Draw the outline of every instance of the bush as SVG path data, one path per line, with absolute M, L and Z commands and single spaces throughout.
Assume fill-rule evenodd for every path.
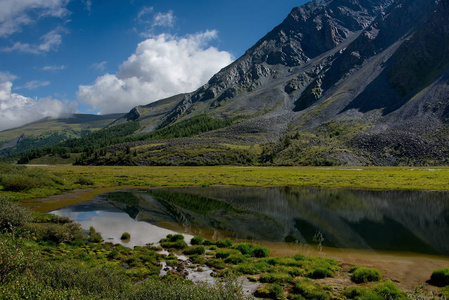
M 407 299 L 407 296 L 401 291 L 399 289 L 393 282 L 389 281 L 381 283 L 380 283 L 372 287 L 372 291 L 384 299 L 389 299 L 393 300 L 400 299 Z
M 244 256 L 241 254 L 233 254 L 231 255 L 225 259 L 225 262 L 228 263 L 236 265 L 239 264 L 246 262 L 247 262 L 248 259 Z
M 279 273 L 280 274 L 272 273 L 268 273 L 270 274 L 265 274 L 260 277 L 259 281 L 263 283 L 286 283 L 292 281 L 293 279 L 289 274 L 285 274 Z
M 216 246 L 220 248 L 228 248 L 232 247 L 233 243 L 228 237 L 227 239 L 223 240 L 219 240 L 216 242 Z
M 376 294 L 370 289 L 364 288 L 366 289 L 360 289 L 356 287 L 352 287 L 344 290 L 343 294 L 346 298 L 350 299 L 365 300 L 383 300 L 385 299 L 381 297 Z
M 19 242 L 15 239 L 10 238 L 6 236 L 0 236 L 0 284 L 4 284 L 14 279 L 14 276 L 21 273 L 24 270 L 33 262 L 34 258 L 33 254 L 28 254 L 23 251 Z
M 90 186 L 95 184 L 94 180 L 92 178 L 83 176 L 84 177 L 79 177 L 77 181 L 74 183 L 77 184 Z
M 438 286 L 440 287 L 449 285 L 449 268 L 443 268 L 445 269 L 440 269 L 434 270 L 432 274 L 430 279 L 430 283 L 436 286 Z
M 138 285 L 136 290 L 130 298 L 138 300 L 148 299 L 169 300 L 175 299 L 180 300 L 196 299 L 201 300 L 213 300 L 217 299 L 228 300 L 237 300 L 250 299 L 253 298 L 244 296 L 240 285 L 233 281 L 216 282 L 212 287 L 206 284 L 199 284 L 195 285 L 191 283 L 180 280 L 172 280 L 168 282 L 149 279 Z
M 201 245 L 203 243 L 204 239 L 200 236 L 194 236 L 191 240 L 191 245 Z
M 351 279 L 353 282 L 358 283 L 363 283 L 379 281 L 382 277 L 378 269 L 373 268 L 363 267 L 357 267 L 352 270 Z
M 192 255 L 196 254 L 200 255 L 205 253 L 205 248 L 202 246 L 193 246 L 195 247 L 191 247 L 183 251 L 183 254 L 188 255 Z
M 292 291 L 294 294 L 298 294 L 302 296 L 307 299 L 326 300 L 330 298 L 328 294 L 323 290 L 323 288 L 309 280 L 310 279 L 304 279 L 295 283 L 295 285 Z
M 92 243 L 99 243 L 103 242 L 103 239 L 100 233 L 96 232 L 96 230 L 92 226 L 89 228 L 89 232 L 88 241 Z
M 43 241 L 47 241 L 56 243 L 67 242 L 74 243 L 72 242 L 82 241 L 84 237 L 80 225 L 77 223 L 67 223 L 63 224 L 50 224 L 46 226 L 41 226 L 36 224 L 32 224 L 27 228 L 35 234 L 38 240 Z
M 319 267 L 319 268 L 313 270 L 308 273 L 307 276 L 308 278 L 317 279 L 322 279 L 328 277 L 334 277 L 334 274 L 330 269 L 326 268 Z
M 261 258 L 270 256 L 269 255 L 269 250 L 265 247 L 248 243 L 239 243 L 241 244 L 237 244 L 234 248 L 240 251 L 243 255 L 247 255 L 253 257 Z
M 9 175 L 3 176 L 2 183 L 4 190 L 16 192 L 25 191 L 41 186 L 41 184 L 38 178 L 31 177 L 23 174 L 13 174 Z
M 268 257 L 269 255 L 269 250 L 265 247 L 261 247 L 263 246 L 256 245 L 253 250 L 252 256 L 258 258 Z
M 176 235 L 169 234 L 166 238 L 162 239 L 160 242 L 161 247 L 168 249 L 175 249 L 180 250 L 184 249 L 188 247 L 187 243 L 184 240 L 184 236 L 180 234 L 176 234 Z
M 255 296 L 260 298 L 277 299 L 283 299 L 284 294 L 283 291 L 282 287 L 276 284 L 272 284 L 257 289 L 254 294 Z
M 5 197 L 0 197 L 0 231 L 11 231 L 15 228 L 22 227 L 26 223 L 31 221 L 31 212 L 27 209 L 14 202 L 12 202 L 9 198 Z
M 220 249 L 215 253 L 215 257 L 218 258 L 222 258 L 224 259 L 228 257 L 233 254 L 240 254 L 240 252 L 236 250 L 224 249 Z
M 121 237 L 120 239 L 123 240 L 129 240 L 130 238 L 130 234 L 128 232 L 124 232 Z
M 48 213 L 46 213 L 32 212 L 32 219 L 33 223 L 55 223 L 60 224 L 71 223 L 74 221 L 68 217 L 64 216 L 60 216 Z

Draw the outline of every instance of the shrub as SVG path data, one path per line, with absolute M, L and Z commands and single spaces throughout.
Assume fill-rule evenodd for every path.
M 165 238 L 160 241 L 160 242 L 161 247 L 168 249 L 175 249 L 180 250 L 184 249 L 188 247 L 187 243 L 184 240 L 184 236 L 180 234 L 176 234 L 174 235 L 170 234 Z
M 259 258 L 268 257 L 269 255 L 269 250 L 265 247 L 261 247 L 263 246 L 256 245 L 253 250 L 252 256 L 255 257 Z
M 324 291 L 322 287 L 314 283 L 308 279 L 304 279 L 295 283 L 295 285 L 292 291 L 295 294 L 299 294 L 307 299 L 325 300 L 329 300 L 329 295 Z
M 54 242 L 55 243 L 68 242 L 72 243 L 83 239 L 82 229 L 78 223 L 66 223 L 64 224 L 50 224 L 46 226 L 40 226 L 33 224 L 36 226 L 30 226 L 29 229 L 34 232 L 38 240 Z
M 71 223 L 74 221 L 68 217 L 64 216 L 60 216 L 48 213 L 46 213 L 32 212 L 32 221 L 35 223 L 56 223 L 60 224 Z
M 253 298 L 244 296 L 240 285 L 234 281 L 218 281 L 212 286 L 205 284 L 199 284 L 195 285 L 191 283 L 180 280 L 172 280 L 167 282 L 149 279 L 136 286 L 136 289 L 131 298 L 134 299 L 147 299 L 170 300 L 174 299 L 181 300 L 195 299 L 208 300 L 222 299 L 225 300 L 237 300 L 250 299 Z
M 94 180 L 92 178 L 83 176 L 81 177 L 79 177 L 77 181 L 76 180 L 75 184 L 85 185 L 90 186 L 95 184 Z
M 130 238 L 130 234 L 128 232 L 124 232 L 121 237 L 120 239 L 123 240 L 129 240 Z
M 34 256 L 26 253 L 21 249 L 19 242 L 15 239 L 9 238 L 5 236 L 0 236 L 0 284 L 4 284 L 12 280 L 14 276 L 20 273 L 24 270 L 31 264 L 34 259 Z
M 248 243 L 239 243 L 241 244 L 237 244 L 234 248 L 240 251 L 243 255 L 247 255 L 253 257 L 261 258 L 270 256 L 269 255 L 269 250 L 265 247 Z
M 317 279 L 322 279 L 328 277 L 334 277 L 334 274 L 330 269 L 326 268 L 319 267 L 319 268 L 313 270 L 308 273 L 307 276 L 308 278 Z
M 257 289 L 254 294 L 255 296 L 260 298 L 277 299 L 283 299 L 284 294 L 283 291 L 282 287 L 276 284 L 272 284 Z
M 216 242 L 208 240 L 204 240 L 202 244 L 205 245 L 209 246 L 216 245 Z
M 271 273 L 267 274 L 261 275 L 259 281 L 263 283 L 286 283 L 292 281 L 293 279 L 290 275 L 286 274 L 279 273 L 279 274 L 274 273 Z
M 380 283 L 376 285 L 371 288 L 376 294 L 384 299 L 389 299 L 393 300 L 400 299 L 407 299 L 407 296 L 402 292 L 399 289 L 393 282 L 389 281 L 381 283 Z
M 103 239 L 100 233 L 96 232 L 96 231 L 92 225 L 89 229 L 88 241 L 92 243 L 100 243 L 104 240 Z
M 223 240 L 219 240 L 216 242 L 216 246 L 220 248 L 228 248 L 232 247 L 233 243 L 228 237 L 227 239 Z
M 201 245 L 203 243 L 204 239 L 200 236 L 194 236 L 191 240 L 191 245 Z
M 247 262 L 248 259 L 244 256 L 241 254 L 233 254 L 231 255 L 225 259 L 225 262 L 228 263 L 236 265 L 239 264 L 246 262 Z
M 301 254 L 296 254 L 293 258 L 297 261 L 301 261 L 306 259 L 306 256 L 305 256 Z
M 365 289 L 360 289 L 356 287 L 352 287 L 344 290 L 343 294 L 346 298 L 351 299 L 358 299 L 363 300 L 361 299 L 370 300 L 383 300 L 385 299 L 381 297 L 376 294 L 370 289 L 364 288 Z
M 196 254 L 200 255 L 205 253 L 205 248 L 202 246 L 193 246 L 195 247 L 191 247 L 183 251 L 183 254 L 188 255 L 192 255 Z
M 365 283 L 370 282 L 379 281 L 382 277 L 380 273 L 377 269 L 373 268 L 363 267 L 357 267 L 352 270 L 351 279 L 353 282 L 358 283 Z
M 434 270 L 431 276 L 430 280 L 431 284 L 435 285 L 436 286 L 440 286 L 440 287 L 449 285 L 449 268 L 443 268 L 445 269 L 440 269 Z
M 15 228 L 23 226 L 26 223 L 31 221 L 31 212 L 27 209 L 14 202 L 12 202 L 9 198 L 5 197 L 0 197 L 0 231 L 11 231 Z
M 218 258 L 222 258 L 224 259 L 228 257 L 233 254 L 240 254 L 240 252 L 236 250 L 224 249 L 220 249 L 215 253 L 215 257 Z
M 252 252 L 254 246 L 252 244 L 246 243 L 240 243 L 236 245 L 235 246 L 234 248 L 240 251 L 243 255 L 247 255 L 251 256 Z
M 25 191 L 41 186 L 41 184 L 38 178 L 31 177 L 23 174 L 9 174 L 11 175 L 7 175 L 3 176 L 2 183 L 4 190 L 16 192 Z

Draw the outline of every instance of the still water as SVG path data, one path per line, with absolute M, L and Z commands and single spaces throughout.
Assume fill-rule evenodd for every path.
M 438 192 L 321 190 L 294 188 L 268 188 L 214 187 L 202 188 L 183 188 L 131 189 L 106 193 L 91 201 L 59 210 L 54 213 L 71 217 L 87 229 L 92 226 L 101 233 L 106 241 L 119 242 L 121 234 L 126 231 L 132 234 L 128 246 L 142 245 L 148 243 L 155 243 L 170 233 L 184 233 L 187 241 L 192 235 L 200 235 L 210 239 L 218 239 L 230 237 L 236 240 L 249 240 L 268 243 L 285 243 L 286 247 L 297 246 L 330 247 L 340 249 L 363 249 L 385 251 L 394 251 L 449 256 L 449 193 Z

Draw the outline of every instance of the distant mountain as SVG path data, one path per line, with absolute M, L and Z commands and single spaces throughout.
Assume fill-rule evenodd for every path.
M 78 138 L 105 127 L 109 125 L 124 114 L 111 114 L 102 116 L 85 114 L 75 114 L 62 117 L 57 119 L 47 118 L 16 128 L 3 131 L 0 132 L 0 156 L 14 155 L 31 150 L 55 145 L 64 140 L 72 138 Z
M 130 139 L 117 140 L 118 144 L 89 153 L 78 163 L 91 164 L 185 165 L 234 163 L 243 164 L 308 165 L 399 165 L 448 164 L 449 145 L 449 0 L 317 0 L 293 9 L 284 21 L 265 36 L 236 61 L 213 76 L 208 83 L 192 93 L 180 95 L 135 108 L 114 123 L 138 122 L 140 127 Z M 175 126 L 186 126 L 185 122 L 200 117 L 203 121 L 201 129 L 182 136 L 159 135 L 156 142 L 153 135 L 140 139 L 134 138 Z M 229 121 L 229 126 L 209 127 L 202 117 Z

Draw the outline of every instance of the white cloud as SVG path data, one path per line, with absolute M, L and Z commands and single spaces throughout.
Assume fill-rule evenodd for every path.
M 12 93 L 11 90 L 13 85 L 11 81 L 14 77 L 7 73 L 0 72 L 0 130 L 3 130 L 16 127 L 47 117 L 51 117 L 55 118 L 65 113 L 69 113 L 68 109 L 61 101 L 49 97 L 38 99 L 33 99 L 16 93 Z
M 15 90 L 24 89 L 32 90 L 35 89 L 46 86 L 50 85 L 50 83 L 49 81 L 45 81 L 33 80 L 28 82 L 23 86 L 17 87 L 16 86 Z
M 103 61 L 98 63 L 94 63 L 91 65 L 91 69 L 92 68 L 99 70 L 103 70 L 102 71 L 106 68 L 107 62 L 105 61 Z
M 32 24 L 39 19 L 47 17 L 55 17 L 62 18 L 69 14 L 69 12 L 66 7 L 70 0 L 1 0 L 0 5 L 1 5 L 0 14 L 0 37 L 6 37 L 16 32 L 21 31 L 23 26 Z
M 143 23 L 152 23 L 152 19 L 148 17 L 151 15 L 152 15 L 154 10 L 153 7 L 148 7 L 144 6 L 138 13 L 137 18 L 138 22 Z
M 32 45 L 27 43 L 16 42 L 10 47 L 5 47 L 0 50 L 6 52 L 10 52 L 17 51 L 26 53 L 37 54 L 41 54 L 52 51 L 57 51 L 59 46 L 62 42 L 62 38 L 61 33 L 67 31 L 62 27 L 58 27 L 41 37 L 41 44 Z
M 89 13 L 91 12 L 92 2 L 93 1 L 88 0 L 84 0 L 83 2 L 85 5 L 86 9 Z
M 217 31 L 208 31 L 181 38 L 164 34 L 145 40 L 139 44 L 134 54 L 129 57 L 120 67 L 119 72 L 115 74 L 106 74 L 97 78 L 93 85 L 79 85 L 78 96 L 79 101 L 88 105 L 102 113 L 125 112 L 137 105 L 147 104 L 179 93 L 193 91 L 207 82 L 209 78 L 222 68 L 231 63 L 233 59 L 230 53 L 209 46 L 209 42 L 217 37 Z
M 170 11 L 166 13 L 162 13 L 160 12 L 155 15 L 153 19 L 153 26 L 168 27 L 173 27 L 175 22 L 175 16 L 173 15 L 173 11 Z
M 45 66 L 40 70 L 47 71 L 60 71 L 65 69 L 67 67 L 64 65 L 47 65 L 49 66 Z

